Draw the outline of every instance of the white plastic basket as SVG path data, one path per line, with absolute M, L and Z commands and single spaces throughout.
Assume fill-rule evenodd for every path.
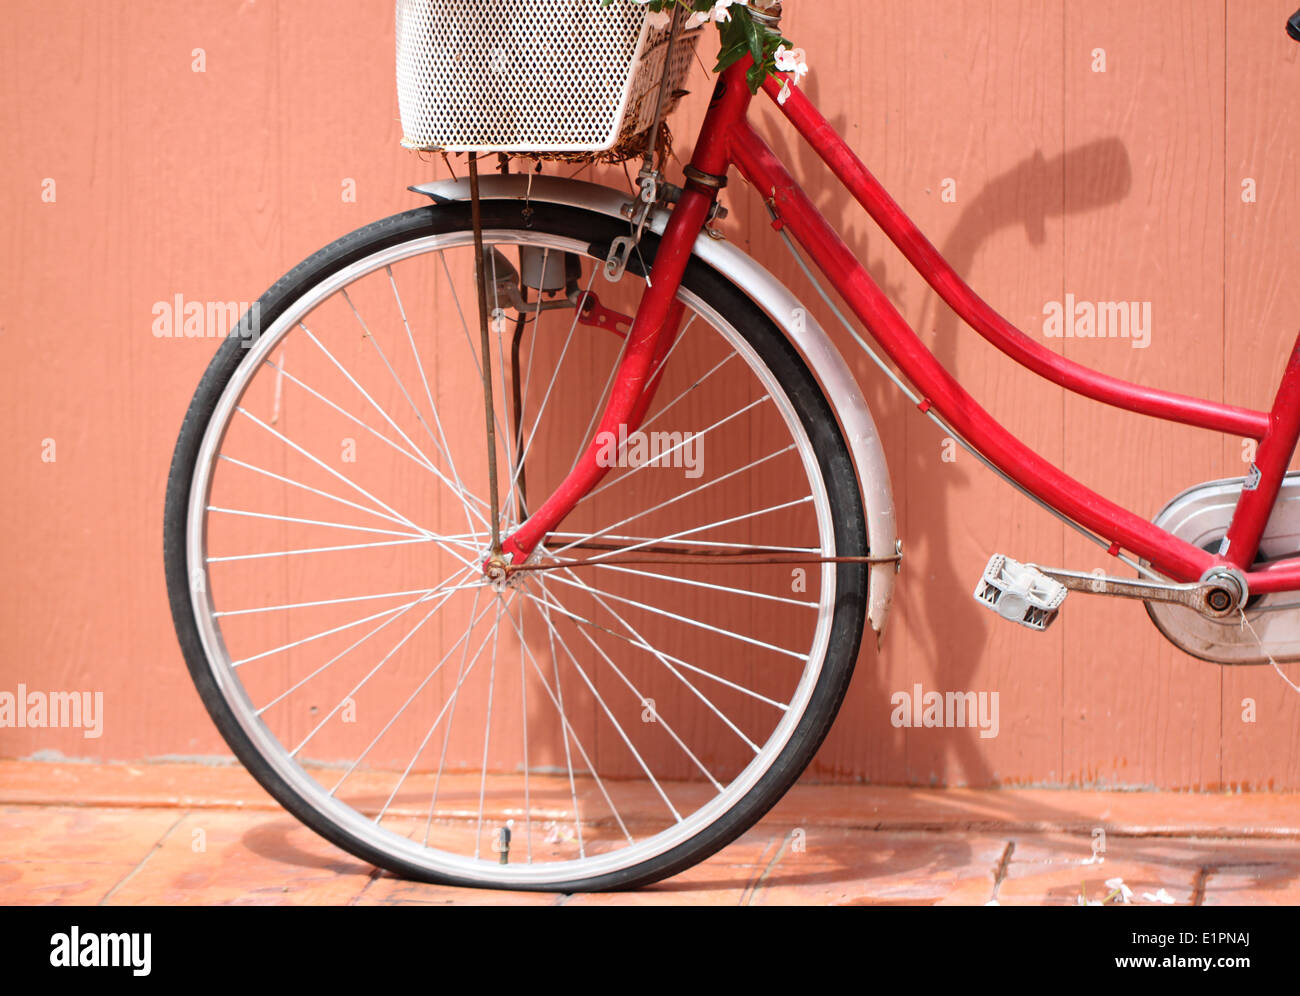
M 397 81 L 404 147 L 422 150 L 535 153 L 603 153 L 623 145 L 652 127 L 668 47 L 669 29 L 651 27 L 644 7 L 629 0 L 617 0 L 607 8 L 598 0 L 396 0 Z M 701 30 L 680 33 L 670 69 L 670 91 L 679 91 L 689 71 Z M 670 95 L 665 115 L 677 101 Z

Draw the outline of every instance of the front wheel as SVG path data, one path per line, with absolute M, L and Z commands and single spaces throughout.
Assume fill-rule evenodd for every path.
M 820 561 L 867 555 L 863 510 L 850 456 L 827 400 L 795 350 L 741 290 L 696 259 L 678 293 L 685 315 L 659 370 L 658 391 L 640 427 L 609 442 L 610 472 L 540 547 L 538 564 L 555 567 L 492 584 L 482 574 L 489 532 L 484 391 L 468 204 L 418 208 L 365 227 L 315 254 L 273 285 L 217 353 L 199 386 L 180 432 L 168 482 L 165 521 L 166 580 L 177 634 L 199 694 L 227 743 L 258 781 L 295 816 L 341 848 L 404 877 L 457 885 L 570 892 L 635 887 L 675 873 L 714 853 L 756 823 L 806 768 L 838 710 L 859 648 L 868 580 L 864 564 Z M 608 247 L 628 226 L 583 209 L 492 200 L 483 204 L 492 334 L 490 357 L 503 537 L 552 492 L 590 440 L 624 342 L 618 315 L 634 314 L 643 282 L 630 272 L 617 284 L 598 276 Z M 771 561 L 736 563 L 734 555 L 759 548 Z

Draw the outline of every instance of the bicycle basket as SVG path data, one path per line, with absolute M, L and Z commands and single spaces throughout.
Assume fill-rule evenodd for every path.
M 652 26 L 642 5 L 623 0 L 603 7 L 600 0 L 396 0 L 397 84 L 405 148 L 451 152 L 565 153 L 565 158 L 625 158 L 643 151 L 648 130 L 652 127 L 668 49 L 669 28 Z M 682 31 L 674 48 L 664 115 L 674 107 L 691 65 L 701 30 Z

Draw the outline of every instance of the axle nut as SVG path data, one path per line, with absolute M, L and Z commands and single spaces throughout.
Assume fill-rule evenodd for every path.
M 1207 602 L 1211 609 L 1217 612 L 1226 612 L 1231 608 L 1232 602 L 1232 597 L 1224 588 L 1217 588 L 1210 591 L 1207 596 Z
M 1221 568 L 1212 568 L 1202 578 L 1202 584 L 1206 586 L 1204 598 L 1204 610 L 1217 616 L 1227 615 L 1239 606 L 1244 604 L 1248 596 L 1248 589 L 1244 578 L 1238 570 Z

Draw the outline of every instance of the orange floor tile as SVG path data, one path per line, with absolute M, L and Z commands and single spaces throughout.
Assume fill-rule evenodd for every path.
M 1300 905 L 1300 796 L 1028 790 L 956 790 L 814 785 L 796 787 L 765 820 L 715 857 L 665 882 L 631 893 L 557 895 L 492 892 L 435 886 L 398 880 L 332 846 L 287 815 L 238 766 L 189 764 L 64 764 L 0 761 L 0 904 L 247 904 L 470 905 L 523 903 L 565 905 L 733 904 L 742 905 L 1071 905 L 1116 894 L 1113 879 L 1122 879 L 1132 904 L 1225 905 Z

